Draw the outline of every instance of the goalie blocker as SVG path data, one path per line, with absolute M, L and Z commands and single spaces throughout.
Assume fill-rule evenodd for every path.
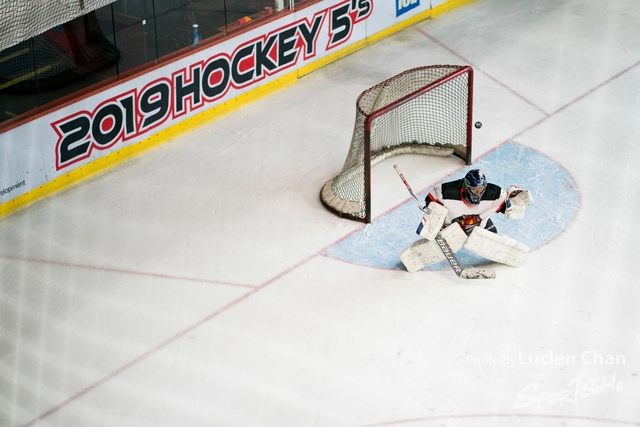
M 441 229 L 447 216 L 448 210 L 447 208 L 437 203 L 434 203 L 423 210 L 424 214 L 416 233 L 428 240 L 433 240 Z

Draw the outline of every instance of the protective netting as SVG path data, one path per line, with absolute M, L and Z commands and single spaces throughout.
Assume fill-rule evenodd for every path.
M 50 29 L 116 1 L 117 0 L 59 0 L 55 1 L 49 0 L 0 0 L 0 52 L 21 42 L 29 39 Z
M 78 77 L 79 70 L 89 71 L 102 69 L 117 60 L 117 49 L 103 34 L 94 12 L 89 13 L 13 46 L 3 51 L 0 57 L 0 91 L 19 94 L 34 93 L 40 90 L 47 90 L 61 86 Z
M 341 216 L 370 222 L 369 169 L 375 163 L 394 155 L 410 153 L 445 156 L 455 155 L 470 163 L 470 136 L 472 76 L 472 69 L 466 66 L 436 65 L 408 70 L 363 92 L 358 98 L 355 124 L 350 148 L 341 173 L 326 183 L 321 192 L 321 199 L 328 208 Z

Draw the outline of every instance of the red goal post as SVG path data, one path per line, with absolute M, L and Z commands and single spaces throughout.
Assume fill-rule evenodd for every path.
M 320 196 L 325 207 L 339 216 L 364 222 L 371 223 L 371 167 L 380 161 L 399 154 L 420 154 L 440 156 L 456 156 L 462 159 L 467 165 L 471 164 L 472 129 L 473 73 L 471 66 L 449 65 L 433 65 L 407 70 L 361 93 L 356 102 L 356 119 L 350 148 L 341 172 L 323 186 Z

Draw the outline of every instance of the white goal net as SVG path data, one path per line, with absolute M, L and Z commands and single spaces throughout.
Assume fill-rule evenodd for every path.
M 341 172 L 322 187 L 321 200 L 328 209 L 340 216 L 365 222 L 371 222 L 371 165 L 394 155 L 409 153 L 460 157 L 469 165 L 471 161 L 471 139 L 473 72 L 472 67 L 455 65 L 436 65 L 410 69 L 387 80 L 363 92 L 358 98 L 356 104 L 356 119 L 350 148 Z

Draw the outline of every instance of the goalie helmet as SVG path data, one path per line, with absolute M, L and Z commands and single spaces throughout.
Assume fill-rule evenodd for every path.
M 465 176 L 463 180 L 464 194 L 466 201 L 472 204 L 479 204 L 486 189 L 487 183 L 485 176 L 481 171 L 477 169 L 473 169 L 468 172 Z

